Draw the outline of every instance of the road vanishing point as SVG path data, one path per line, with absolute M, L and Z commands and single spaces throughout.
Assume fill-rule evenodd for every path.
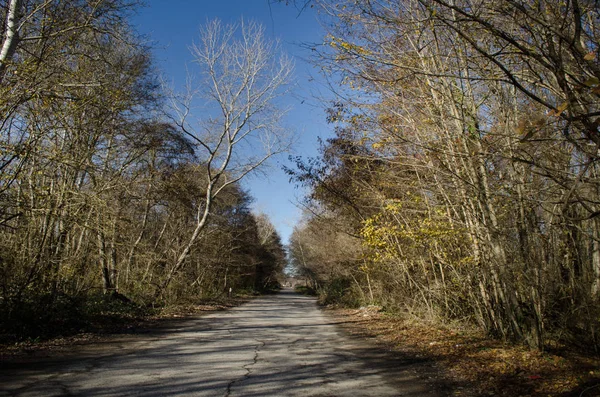
M 0 396 L 282 396 L 441 396 L 439 389 L 419 372 L 424 364 L 397 356 L 360 338 L 349 336 L 336 324 L 336 320 L 325 315 L 318 309 L 314 298 L 285 290 L 278 294 L 258 298 L 233 309 L 171 321 L 166 325 L 131 335 L 116 336 L 105 342 L 74 348 L 72 352 L 33 358 L 5 360 L 0 367 Z

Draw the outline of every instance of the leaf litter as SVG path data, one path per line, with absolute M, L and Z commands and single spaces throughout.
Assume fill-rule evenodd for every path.
M 365 307 L 358 309 L 346 309 L 329 307 L 325 310 L 331 315 L 341 320 L 339 324 L 351 334 L 372 339 L 391 350 L 412 357 L 431 359 L 441 371 L 440 377 L 452 386 L 451 396 L 471 397 L 475 396 L 532 397 L 585 397 L 600 396 L 600 358 L 597 353 L 576 351 L 563 346 L 552 346 L 543 352 L 526 347 L 488 338 L 480 331 L 472 329 L 445 327 L 423 321 L 387 314 L 373 307 Z

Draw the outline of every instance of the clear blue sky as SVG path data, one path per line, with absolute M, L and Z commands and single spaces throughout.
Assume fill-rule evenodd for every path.
M 157 63 L 166 78 L 173 81 L 176 87 L 185 84 L 186 66 L 192 60 L 188 48 L 198 37 L 199 27 L 209 19 L 219 18 L 224 22 L 237 22 L 241 18 L 254 20 L 263 24 L 270 38 L 281 40 L 283 47 L 288 54 L 295 58 L 297 88 L 293 97 L 288 98 L 285 102 L 292 107 L 286 121 L 297 133 L 297 143 L 292 154 L 307 156 L 316 156 L 318 145 L 317 137 L 327 138 L 331 133 L 331 127 L 325 123 L 325 114 L 321 102 L 316 98 L 327 95 L 327 89 L 320 82 L 317 72 L 305 59 L 310 56 L 309 51 L 301 47 L 302 43 L 319 43 L 323 41 L 323 32 L 316 19 L 315 11 L 309 7 L 300 13 L 293 5 L 269 4 L 269 0 L 147 0 L 147 6 L 141 9 L 132 21 L 139 32 L 148 36 L 152 42 Z M 294 205 L 303 192 L 288 182 L 289 178 L 281 169 L 282 165 L 288 164 L 287 155 L 275 160 L 266 177 L 251 177 L 242 184 L 255 199 L 253 209 L 268 214 L 285 243 L 302 212 Z

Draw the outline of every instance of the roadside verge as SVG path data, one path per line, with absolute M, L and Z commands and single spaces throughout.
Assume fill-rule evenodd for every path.
M 493 396 L 514 397 L 518 396 L 545 397 L 583 397 L 600 396 L 600 361 L 597 355 L 580 353 L 557 346 L 552 351 L 542 352 L 532 350 L 524 346 L 517 346 L 486 338 L 475 330 L 460 330 L 437 327 L 433 325 L 388 315 L 371 306 L 357 309 L 324 308 L 325 313 L 335 318 L 340 326 L 348 333 L 357 337 L 366 338 L 389 350 L 406 356 L 433 362 L 432 368 L 437 368 L 436 375 L 443 378 L 448 385 L 452 385 L 451 396 Z M 429 373 L 423 373 L 423 377 L 431 377 Z

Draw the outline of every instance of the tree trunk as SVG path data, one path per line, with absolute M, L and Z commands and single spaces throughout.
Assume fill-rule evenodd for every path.
M 7 64 L 12 57 L 16 49 L 19 40 L 18 33 L 18 28 L 22 4 L 22 0 L 11 0 L 9 6 L 6 23 L 6 28 L 4 38 L 0 52 L 0 82 L 2 81 Z
M 213 189 L 215 181 L 211 179 L 207 188 L 206 196 L 206 202 L 203 211 L 199 213 L 198 221 L 194 230 L 186 245 L 174 265 L 168 273 L 163 283 L 158 286 L 155 293 L 154 299 L 157 300 L 161 297 L 163 293 L 169 286 L 173 278 L 181 269 L 184 265 L 186 260 L 189 255 L 194 244 L 198 238 L 200 233 L 204 229 L 212 205 L 213 193 Z
M 103 282 L 103 290 L 105 294 L 113 290 L 113 285 L 111 277 L 111 270 L 109 267 L 109 259 L 108 259 L 106 243 L 104 234 L 99 230 L 97 234 L 98 244 L 98 248 L 100 264 L 102 274 Z

